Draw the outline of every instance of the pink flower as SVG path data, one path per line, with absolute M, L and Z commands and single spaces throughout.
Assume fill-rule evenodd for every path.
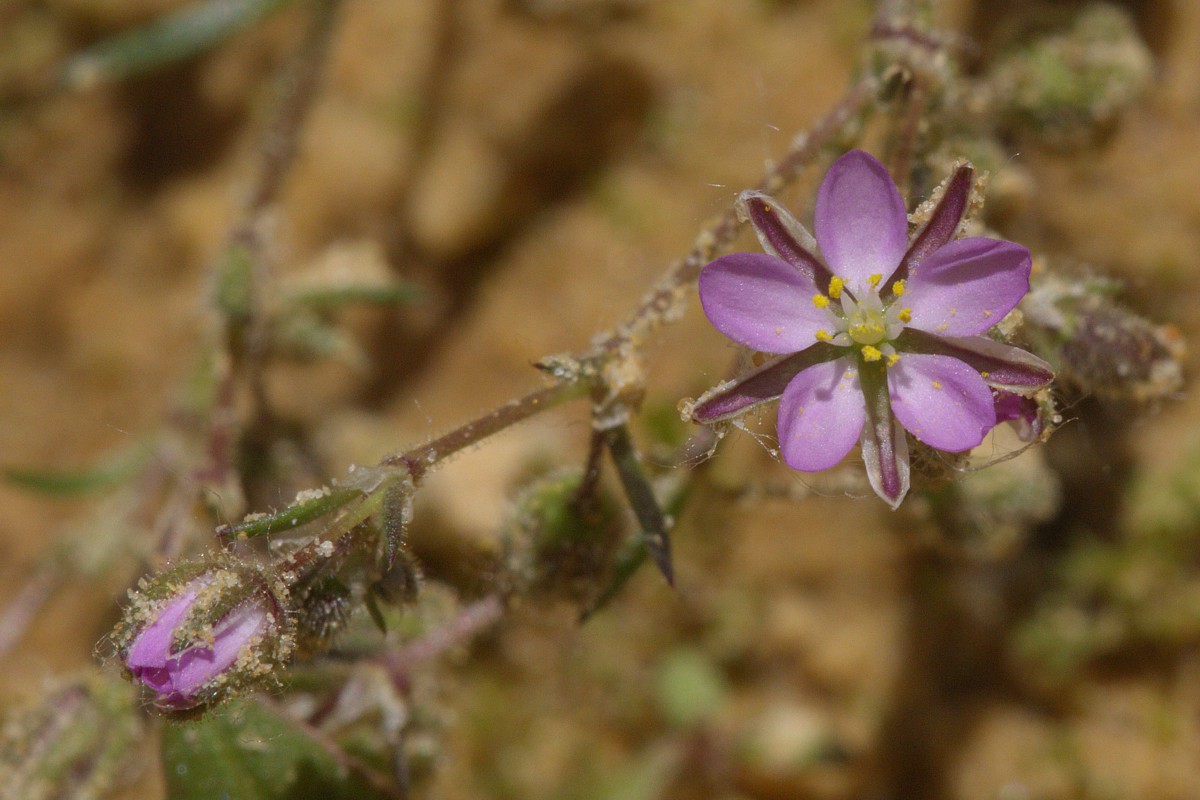
M 222 685 L 239 666 L 239 659 L 251 652 L 273 625 L 271 616 L 262 602 L 252 598 L 241 602 L 212 625 L 210 642 L 207 634 L 177 649 L 176 642 L 202 592 L 212 582 L 211 578 L 201 577 L 193 580 L 156 612 L 151 621 L 134 636 L 125 656 L 125 663 L 134 679 L 145 685 L 156 695 L 155 704 L 167 709 L 185 709 L 204 704 L 221 689 Z
M 746 192 L 738 199 L 768 254 L 734 253 L 713 261 L 700 273 L 699 292 L 705 313 L 718 330 L 741 345 L 778 356 L 752 372 L 703 396 L 690 412 L 693 419 L 704 424 L 730 418 L 779 396 L 778 438 L 785 463 L 808 473 L 833 467 L 859 442 L 873 489 L 895 509 L 909 489 L 908 451 L 904 431 L 933 448 L 954 453 L 974 448 L 998 421 L 992 388 L 1027 396 L 1053 380 L 1051 366 L 1027 352 L 981 336 L 1009 313 L 1029 290 L 1030 253 L 1020 244 L 980 237 L 953 240 L 968 203 L 973 174 L 970 166 L 958 169 L 926 225 L 909 241 L 905 204 L 882 164 L 860 149 L 840 157 L 828 171 L 817 196 L 814 217 L 815 239 L 778 203 L 759 192 Z M 812 253 L 818 246 L 824 261 Z

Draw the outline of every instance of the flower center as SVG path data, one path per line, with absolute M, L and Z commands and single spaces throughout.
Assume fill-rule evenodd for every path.
M 828 295 L 818 294 L 812 299 L 815 306 L 826 311 L 830 320 L 830 330 L 819 330 L 816 335 L 817 340 L 840 346 L 860 346 L 862 357 L 867 361 L 877 361 L 886 356 L 889 367 L 899 357 L 890 342 L 896 338 L 911 319 L 912 310 L 898 302 L 905 292 L 904 281 L 897 281 L 892 285 L 889 299 L 886 305 L 879 293 L 882 275 L 871 275 L 866 284 L 855 288 L 853 295 L 846 290 L 842 279 L 835 277 L 831 280 Z
M 847 333 L 854 342 L 864 345 L 875 345 L 887 338 L 887 325 L 882 307 L 875 309 L 867 301 L 869 297 L 860 304 L 855 312 L 847 316 Z M 878 303 L 878 296 L 873 297 Z

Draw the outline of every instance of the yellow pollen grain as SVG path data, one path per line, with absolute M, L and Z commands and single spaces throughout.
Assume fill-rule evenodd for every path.
M 985 379 L 989 377 L 990 376 L 990 372 L 984 371 L 982 372 L 981 373 L 981 377 L 985 378 Z
M 774 333 L 776 336 L 780 336 L 782 334 L 782 330 L 781 326 L 776 326 L 774 329 Z
M 934 329 L 939 332 L 943 332 L 947 330 L 949 326 L 948 321 L 947 323 L 943 323 L 939 325 Z
M 939 390 L 943 388 L 941 383 L 935 380 L 936 381 L 932 381 L 932 387 Z
M 883 356 L 882 352 L 873 346 L 867 345 L 862 348 L 862 354 L 865 361 L 872 362 L 879 361 Z
M 882 280 L 882 274 L 876 273 L 869 276 L 868 281 L 869 285 L 873 288 L 877 287 Z
M 957 309 L 953 308 L 949 312 L 951 316 L 956 316 L 958 312 L 957 313 Z
M 813 296 L 812 301 L 814 306 L 819 309 L 828 307 L 830 302 L 829 298 L 821 294 L 817 294 Z
M 831 341 L 832 337 L 828 331 L 824 330 L 818 330 L 815 335 L 815 338 L 819 341 L 823 342 L 827 342 Z
M 992 312 L 989 310 L 984 310 L 984 314 L 985 318 L 989 318 L 992 316 Z
M 904 308 L 898 313 L 897 317 L 901 322 L 906 323 L 911 322 L 912 316 L 912 308 Z
M 895 297 L 900 297 L 904 295 L 906 287 L 906 281 L 902 279 L 896 281 L 892 288 L 893 293 Z
M 900 359 L 900 354 L 890 354 L 887 359 L 887 366 L 890 367 L 895 365 Z
M 832 298 L 837 299 L 841 297 L 842 290 L 844 286 L 844 282 L 842 278 L 835 276 L 831 278 L 828 295 Z

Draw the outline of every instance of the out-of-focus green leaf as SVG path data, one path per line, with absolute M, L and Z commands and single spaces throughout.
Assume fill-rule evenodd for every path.
M 685 728 L 699 724 L 712 715 L 724 701 L 727 692 L 723 677 L 711 660 L 701 651 L 694 649 L 676 649 L 666 655 L 658 670 L 657 681 L 658 701 L 665 718 L 675 726 Z
M 305 362 L 323 359 L 335 359 L 353 368 L 366 370 L 369 366 L 369 359 L 364 350 L 345 331 L 323 319 L 321 315 L 306 309 L 297 307 L 295 312 L 282 317 L 271 331 L 271 343 L 275 353 Z
M 96 800 L 107 796 L 126 770 L 142 734 L 142 722 L 135 706 L 133 687 L 115 675 L 92 675 L 48 688 L 38 704 L 6 714 L 0 733 L 0 793 L 5 797 L 39 800 L 46 798 L 71 798 L 81 800 Z
M 298 502 L 272 514 L 255 515 L 233 524 L 221 525 L 217 530 L 218 535 L 228 538 L 239 536 L 249 538 L 292 529 L 312 521 L 345 505 L 363 493 L 357 489 L 342 488 L 330 490 L 306 500 Z
M 357 284 L 310 287 L 295 290 L 288 299 L 292 303 L 314 309 L 330 309 L 352 304 L 393 305 L 410 302 L 420 299 L 420 290 L 413 285 L 405 282 L 398 281 L 384 284 Z
M 74 89 L 88 88 L 100 82 L 113 81 L 148 72 L 167 64 L 192 57 L 212 48 L 273 12 L 289 4 L 293 0 L 208 0 L 187 7 L 143 27 L 102 42 L 71 58 L 63 68 L 61 83 L 65 88 Z
M 74 471 L 43 470 L 18 467 L 4 468 L 2 474 L 6 482 L 27 489 L 48 494 L 61 495 L 78 494 L 105 489 L 123 483 L 134 476 L 150 455 L 150 448 L 143 443 L 123 450 L 91 468 Z
M 253 313 L 254 265 L 252 253 L 244 244 L 234 243 L 224 253 L 215 293 L 216 305 L 229 321 L 236 324 L 245 324 Z
M 163 770 L 166 780 L 168 797 L 172 800 L 213 800 L 217 798 L 236 798 L 240 800 L 374 800 L 389 796 L 347 769 L 322 747 L 283 716 L 252 701 L 231 703 L 199 721 L 169 724 L 164 731 L 162 748 Z

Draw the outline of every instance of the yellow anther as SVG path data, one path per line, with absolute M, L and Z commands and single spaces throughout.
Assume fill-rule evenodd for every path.
M 818 330 L 815 335 L 815 337 L 818 341 L 825 342 L 830 342 L 832 338 L 831 334 L 825 330 Z
M 898 313 L 897 318 L 902 322 L 907 324 L 907 323 L 911 322 L 912 316 L 912 308 L 904 308 Z
M 880 360 L 883 356 L 882 352 L 873 346 L 867 345 L 862 348 L 862 354 L 865 361 L 870 362 L 875 362 Z
M 876 288 L 882 280 L 882 274 L 875 273 L 869 276 L 868 281 L 869 285 L 873 288 Z
M 902 279 L 903 280 L 897 280 L 893 285 L 892 290 L 895 297 L 901 297 L 905 293 L 906 281 Z
M 890 367 L 895 365 L 900 359 L 900 355 L 897 353 L 893 353 L 887 357 L 887 366 Z
M 817 308 L 825 308 L 829 306 L 830 301 L 827 296 L 820 294 L 815 294 L 812 299 L 813 305 Z
M 840 299 L 844 283 L 842 278 L 834 276 L 831 279 L 828 293 L 829 297 L 836 299 Z

